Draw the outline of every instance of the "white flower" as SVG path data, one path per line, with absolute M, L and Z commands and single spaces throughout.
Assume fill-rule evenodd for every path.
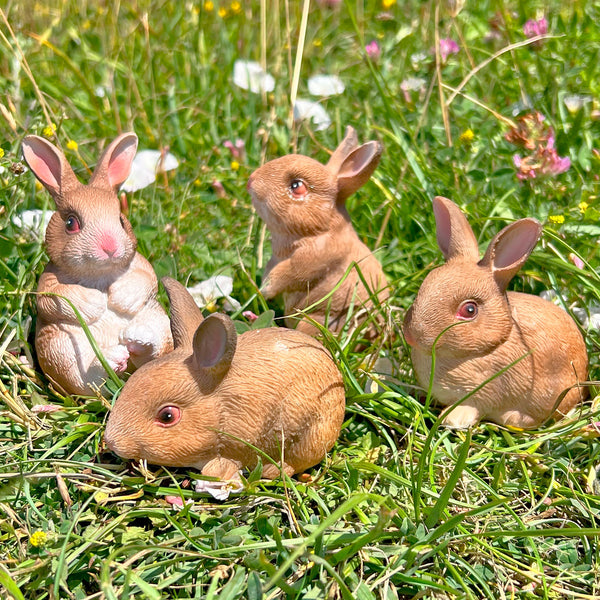
M 318 103 L 304 99 L 296 99 L 294 106 L 294 121 L 311 120 L 315 125 L 316 130 L 322 130 L 327 128 L 331 123 L 331 119 L 323 107 Z
M 568 111 L 573 114 L 581 110 L 586 103 L 591 101 L 591 98 L 588 96 L 584 96 L 576 94 L 572 94 L 570 95 L 566 95 L 563 97 L 563 101 Z
M 419 91 L 424 88 L 427 82 L 423 79 L 418 77 L 409 77 L 401 82 L 401 90 L 405 91 Z
M 220 298 L 225 298 L 228 302 L 233 312 L 241 308 L 240 303 L 230 296 L 233 290 L 233 278 L 223 275 L 217 275 L 186 289 L 192 296 L 197 305 L 201 308 L 209 307 L 213 308 L 216 301 Z
M 44 236 L 48 224 L 53 213 L 54 212 L 50 210 L 33 209 L 23 211 L 19 214 L 12 217 L 12 223 L 17 227 L 40 237 Z
M 268 73 L 255 61 L 236 60 L 234 64 L 233 79 L 234 84 L 242 89 L 249 90 L 254 93 L 267 92 L 273 91 L 275 86 L 275 79 Z
M 207 492 L 215 498 L 215 499 L 223 501 L 227 499 L 231 493 L 239 493 L 244 489 L 241 480 L 236 478 L 226 481 L 217 481 L 197 480 L 194 482 L 195 486 L 195 491 L 199 493 Z
M 322 97 L 326 97 L 341 94 L 344 92 L 345 88 L 344 84 L 337 75 L 316 75 L 309 78 L 308 83 L 308 90 L 311 95 Z
M 178 167 L 179 163 L 176 157 L 170 153 L 164 153 L 158 150 L 141 150 L 136 155 L 133 161 L 131 171 L 129 176 L 122 185 L 121 189 L 127 192 L 133 192 L 144 188 L 155 182 L 157 173 L 172 170 Z

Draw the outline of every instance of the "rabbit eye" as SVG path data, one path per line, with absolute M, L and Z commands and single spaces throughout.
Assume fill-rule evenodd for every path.
M 66 231 L 69 233 L 76 233 L 80 231 L 81 227 L 79 219 L 74 215 L 69 215 L 65 222 Z
M 306 184 L 300 179 L 295 179 L 290 183 L 290 188 L 293 198 L 299 199 L 305 196 L 308 192 Z
M 179 422 L 181 415 L 181 411 L 178 407 L 174 406 L 165 406 L 159 410 L 157 415 L 156 420 L 159 425 L 167 427 L 172 426 Z
M 477 316 L 478 312 L 478 306 L 476 302 L 472 300 L 467 300 L 460 305 L 457 312 L 456 317 L 460 320 L 472 320 Z
M 120 223 L 123 228 L 124 230 L 125 228 L 125 220 L 123 216 L 124 215 L 120 215 Z

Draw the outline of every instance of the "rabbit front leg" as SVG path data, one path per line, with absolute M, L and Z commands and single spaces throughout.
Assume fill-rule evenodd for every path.
M 137 368 L 149 361 L 173 350 L 173 342 L 170 327 L 170 322 L 168 317 L 156 300 L 146 305 L 143 309 L 121 333 L 120 342 L 126 346 L 129 352 L 132 363 Z
M 279 261 L 273 257 L 268 263 L 263 278 L 263 282 L 261 286 L 261 292 L 266 299 L 271 299 L 287 290 L 293 277 L 291 259 L 287 259 Z
M 464 403 L 458 406 L 451 406 L 445 409 L 443 413 L 444 417 L 442 423 L 443 426 L 452 429 L 467 429 L 477 424 L 481 417 L 479 409 L 471 405 Z
M 156 296 L 158 289 L 158 284 L 156 276 L 150 264 L 141 255 L 137 254 L 128 269 L 108 287 L 108 307 L 118 314 L 133 316 L 139 313 L 150 300 Z
M 38 286 L 37 309 L 39 318 L 46 323 L 64 323 L 77 324 L 79 320 L 70 303 L 74 305 L 86 324 L 91 325 L 100 319 L 107 310 L 107 294 L 95 288 L 82 286 L 78 284 L 61 282 L 61 274 L 50 266 L 42 273 Z M 42 295 L 46 293 L 50 295 Z

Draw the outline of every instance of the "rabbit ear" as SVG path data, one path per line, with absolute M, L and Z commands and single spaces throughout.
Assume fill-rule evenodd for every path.
M 41 137 L 33 135 L 27 135 L 22 142 L 22 153 L 25 160 L 34 174 L 54 198 L 58 206 L 64 193 L 81 185 L 62 152 L 50 142 Z
M 438 196 L 433 199 L 433 210 L 436 222 L 436 233 L 438 245 L 446 260 L 459 257 L 475 261 L 479 261 L 479 251 L 477 241 L 472 229 L 465 216 L 456 204 L 447 198 Z
M 505 291 L 510 281 L 526 261 L 533 250 L 542 232 L 542 225 L 535 219 L 528 218 L 519 220 L 505 227 L 492 239 L 484 256 L 479 264 L 490 268 L 500 290 Z
M 175 348 L 184 347 L 191 347 L 194 337 L 195 332 L 204 319 L 201 311 L 185 287 L 173 278 L 167 277 L 163 277 L 161 280 L 169 298 L 171 318 L 171 329 Z
M 345 137 L 333 153 L 328 161 L 327 166 L 332 172 L 337 173 L 343 161 L 358 145 L 358 140 L 356 132 L 353 127 L 349 126 L 347 128 Z
M 235 353 L 237 342 L 237 333 L 233 321 L 226 315 L 215 313 L 206 318 L 196 330 L 193 340 L 193 363 L 196 369 L 209 373 L 211 377 L 220 380 L 229 369 Z
M 131 166 L 137 150 L 138 139 L 135 133 L 130 132 L 118 136 L 106 149 L 100 158 L 89 183 L 95 187 L 116 188 L 122 184 L 130 174 Z
M 372 141 L 364 144 L 353 150 L 342 162 L 337 173 L 338 191 L 337 202 L 343 201 L 367 182 L 379 163 L 383 147 L 379 142 Z

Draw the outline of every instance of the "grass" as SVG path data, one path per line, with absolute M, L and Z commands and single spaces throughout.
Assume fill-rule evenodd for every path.
M 382 348 L 392 357 L 400 383 L 383 383 L 375 392 L 368 383 L 369 361 L 345 339 L 329 341 L 345 375 L 348 413 L 338 444 L 306 482 L 295 478 L 266 482 L 249 473 L 245 493 L 220 503 L 190 490 L 194 472 L 125 464 L 102 447 L 102 432 L 111 400 L 62 397 L 51 389 L 40 371 L 19 360 L 33 355 L 36 281 L 46 262 L 42 241 L 14 226 L 12 218 L 26 208 L 53 208 L 28 173 L 20 174 L 20 141 L 26 133 L 41 134 L 52 122 L 63 149 L 71 139 L 79 145 L 66 156 L 83 178 L 104 144 L 122 130 L 136 130 L 142 148 L 169 148 L 182 162 L 175 172 L 129 197 L 130 215 L 142 251 L 159 274 L 195 283 L 219 272 L 234 275 L 234 296 L 258 314 L 268 309 L 255 290 L 271 250 L 244 186 L 250 172 L 266 160 L 295 150 L 324 160 L 352 123 L 362 139 L 381 139 L 386 151 L 373 179 L 348 202 L 355 228 L 368 245 L 377 248 L 392 285 L 392 316 L 396 331 L 426 272 L 440 261 L 430 206 L 431 194 L 443 194 L 460 202 L 484 245 L 509 220 L 531 215 L 545 223 L 544 237 L 511 288 L 536 293 L 552 287 L 568 307 L 600 305 L 598 185 L 600 2 L 470 2 L 455 19 L 433 2 L 392 3 L 386 12 L 380 2 L 345 2 L 337 10 L 309 3 L 305 32 L 301 25 L 304 3 L 275 0 L 245 3 L 151 2 L 8 1 L 0 14 L 0 107 L 0 234 L 1 301 L 0 422 L 0 591 L 11 598 L 203 598 L 207 599 L 314 598 L 594 598 L 600 596 L 600 506 L 598 404 L 595 394 L 568 418 L 525 433 L 483 423 L 468 433 L 440 429 L 438 409 L 422 402 L 400 334 Z M 558 155 L 571 157 L 572 167 L 564 174 L 520 182 L 516 177 L 513 155 L 520 151 L 504 139 L 512 121 L 536 110 L 555 128 Z M 337 73 L 346 84 L 346 93 L 322 101 L 333 122 L 327 130 L 291 123 L 290 94 L 307 97 L 306 78 L 315 73 Z M 251 94 L 232 85 L 233 61 L 239 58 L 263 61 L 277 82 L 273 94 Z M 523 23 L 544 14 L 548 17 L 549 33 L 537 42 L 524 43 Z M 461 51 L 436 66 L 435 41 L 449 37 L 458 41 Z M 598 380 L 599 331 L 586 331 L 592 380 Z M 223 141 L 243 139 L 246 155 L 235 164 Z M 411 76 L 424 79 L 424 89 L 404 95 L 400 84 Z M 381 47 L 381 58 L 369 63 L 363 46 L 375 38 Z M 569 112 L 564 97 L 576 94 L 589 98 L 578 111 Z M 194 501 L 178 512 L 165 499 L 171 495 Z M 60 410 L 42 414 L 33 407 L 50 403 Z M 583 269 L 573 265 L 571 253 L 585 260 Z

